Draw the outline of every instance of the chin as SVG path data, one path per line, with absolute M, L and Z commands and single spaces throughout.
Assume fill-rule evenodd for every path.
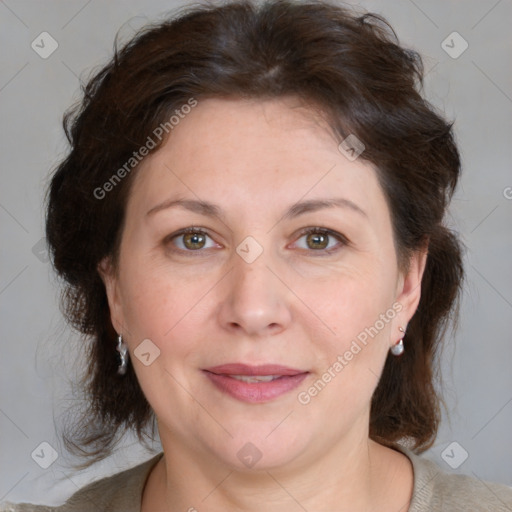
M 288 467 L 300 456 L 306 451 L 308 443 L 308 436 L 303 429 L 296 431 L 277 426 L 279 422 L 274 421 L 271 428 L 256 428 L 252 426 L 247 426 L 236 431 L 230 430 L 233 437 L 223 446 L 216 445 L 212 447 L 215 457 L 237 470 L 242 471 L 264 471 L 277 469 L 283 467 Z

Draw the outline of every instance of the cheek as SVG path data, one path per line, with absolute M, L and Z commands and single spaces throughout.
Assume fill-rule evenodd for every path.
M 209 278 L 203 277 L 194 279 L 193 276 L 182 276 L 175 272 L 171 273 L 165 269 L 152 267 L 146 263 L 127 269 L 123 283 L 123 310 L 126 323 L 135 338 L 149 338 L 159 346 L 163 346 L 170 338 L 174 338 L 175 332 L 183 328 L 187 323 L 189 316 L 201 310 L 201 299 L 212 285 Z
M 205 279 L 193 280 L 166 275 L 163 269 L 157 269 L 146 264 L 125 269 L 123 285 L 123 310 L 130 337 L 127 341 L 130 346 L 131 358 L 139 382 L 147 399 L 155 411 L 159 412 L 176 409 L 194 411 L 198 414 L 193 398 L 180 386 L 190 378 L 189 369 L 199 367 L 199 353 L 197 345 L 199 325 L 204 321 L 204 306 L 201 299 L 208 287 L 204 289 Z M 147 367 L 142 359 L 138 360 L 138 354 L 142 353 L 142 341 L 148 339 L 156 346 L 158 351 L 151 345 L 144 350 L 151 353 L 151 362 Z
M 367 272 L 355 274 L 346 274 L 336 280 L 315 287 L 309 286 L 303 290 L 311 300 L 312 308 L 316 314 L 330 330 L 323 329 L 324 335 L 319 338 L 317 332 L 309 331 L 310 342 L 315 344 L 319 363 L 316 384 L 305 390 L 312 401 L 317 401 L 330 410 L 335 410 L 342 414 L 358 411 L 367 406 L 380 376 L 387 354 L 392 322 L 397 313 L 394 303 L 393 286 L 391 269 L 385 272 L 383 267 L 374 264 Z M 308 397 L 303 397 L 306 402 Z
M 341 272 L 332 274 L 329 278 L 320 281 L 310 280 L 304 280 L 299 295 L 307 299 L 307 304 L 315 315 L 323 321 L 333 336 L 332 345 L 342 349 L 346 341 L 356 337 L 361 331 L 374 325 L 379 319 L 381 314 L 385 314 L 393 305 L 394 295 L 393 270 L 374 260 L 364 267 L 355 269 L 345 269 Z M 383 330 L 382 326 L 378 329 Z

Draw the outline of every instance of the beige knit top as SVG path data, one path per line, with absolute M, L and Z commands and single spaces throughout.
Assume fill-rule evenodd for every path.
M 502 484 L 485 482 L 477 478 L 446 472 L 434 463 L 415 454 L 400 446 L 401 451 L 411 460 L 414 473 L 414 483 L 412 500 L 408 512 L 445 512 L 449 511 L 494 512 L 512 512 L 512 488 Z M 7 502 L 0 504 L 0 512 L 140 512 L 142 495 L 146 480 L 151 470 L 164 454 L 160 453 L 151 459 L 132 468 L 94 482 L 84 487 L 71 496 L 63 505 L 53 507 L 26 503 L 16 504 Z

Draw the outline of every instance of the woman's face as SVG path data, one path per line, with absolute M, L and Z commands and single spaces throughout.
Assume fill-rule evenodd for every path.
M 398 271 L 389 210 L 374 168 L 359 158 L 353 161 L 343 154 L 323 121 L 294 98 L 274 100 L 203 100 L 174 127 L 168 142 L 141 163 L 128 200 L 117 275 L 102 265 L 114 328 L 124 336 L 141 387 L 158 418 L 163 446 L 179 446 L 202 457 L 235 467 L 275 468 L 281 465 L 299 467 L 347 442 L 348 447 L 368 437 L 369 406 L 390 346 L 400 338 L 399 326 L 406 326 L 418 303 L 425 255 L 414 255 L 407 276 Z M 252 372 L 283 376 L 272 382 L 247 382 L 231 376 Z M 278 365 L 289 369 L 276 368 L 254 369 L 258 365 Z M 250 367 L 216 368 L 231 363 Z M 334 202 L 328 208 L 318 202 Z M 181 233 L 186 228 L 194 228 L 191 233 Z

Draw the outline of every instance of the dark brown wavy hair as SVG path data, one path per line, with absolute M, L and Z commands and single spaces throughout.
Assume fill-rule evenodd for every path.
M 441 398 L 437 390 L 438 351 L 451 319 L 456 324 L 463 273 L 461 245 L 454 233 L 443 225 L 443 217 L 459 178 L 460 160 L 451 125 L 422 97 L 423 65 L 418 53 L 401 47 L 391 27 L 378 15 L 357 13 L 327 1 L 299 2 L 284 0 L 257 4 L 247 1 L 187 7 L 165 21 L 146 26 L 121 48 L 115 42 L 113 58 L 83 86 L 83 99 L 64 115 L 64 128 L 71 147 L 67 156 L 56 168 L 48 188 L 46 230 L 54 269 L 64 281 L 62 308 L 69 322 L 82 333 L 87 346 L 88 366 L 81 382 L 88 404 L 63 432 L 66 448 L 82 456 L 82 468 L 111 454 L 122 433 L 132 430 L 141 442 L 154 435 L 155 416 L 141 389 L 130 363 L 126 376 L 117 375 L 116 333 L 111 323 L 105 287 L 96 267 L 107 256 L 116 267 L 127 199 L 137 166 L 114 184 L 103 198 L 97 192 L 146 142 L 149 135 L 192 98 L 200 103 L 203 98 L 276 98 L 291 94 L 322 110 L 340 141 L 354 133 L 366 146 L 361 158 L 374 164 L 391 212 L 399 265 L 403 270 L 411 253 L 429 243 L 420 303 L 405 335 L 406 351 L 400 359 L 389 355 L 371 403 L 370 438 L 389 447 L 406 438 L 411 448 L 419 454 L 431 446 L 438 431 Z

